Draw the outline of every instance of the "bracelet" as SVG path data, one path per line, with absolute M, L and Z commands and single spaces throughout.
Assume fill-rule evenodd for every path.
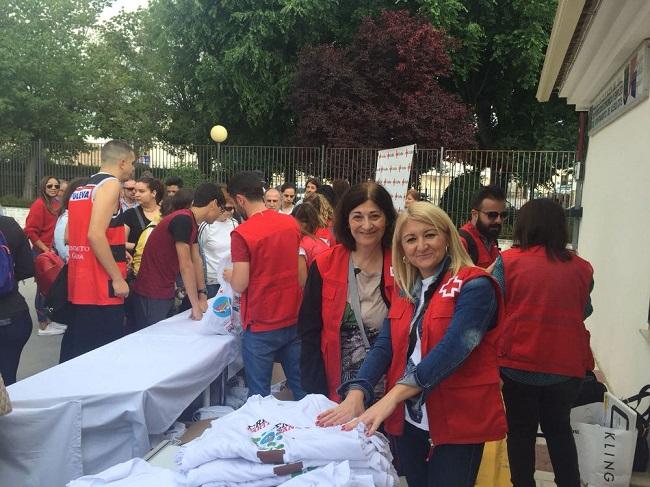
M 207 296 L 208 294 L 208 292 L 206 288 L 201 289 L 197 290 L 197 294 L 203 294 Z

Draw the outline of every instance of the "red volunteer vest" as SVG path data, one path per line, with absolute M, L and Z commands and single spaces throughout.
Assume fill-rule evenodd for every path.
M 306 260 L 307 268 L 309 268 L 315 259 L 316 256 L 328 250 L 331 247 L 320 238 L 309 235 L 304 235 L 301 240 L 300 247 L 305 250 L 306 256 Z
M 242 323 L 245 328 L 251 327 L 252 332 L 275 330 L 296 324 L 302 294 L 298 280 L 298 265 L 299 245 L 301 236 L 299 227 L 295 219 L 286 217 L 273 210 L 267 210 L 252 216 L 232 231 L 241 235 L 247 244 L 250 256 L 250 275 L 248 288 L 241 294 L 241 311 Z
M 341 384 L 341 355 L 340 328 L 347 300 L 349 263 L 350 251 L 341 243 L 331 249 L 317 256 L 316 261 L 323 282 L 322 289 L 322 310 L 321 314 L 323 325 L 321 336 L 321 351 L 323 359 L 328 389 L 328 398 L 339 403 L 340 399 L 336 391 Z M 394 286 L 394 279 L 391 264 L 391 249 L 384 249 L 383 276 L 383 294 L 387 299 L 391 299 Z
M 496 346 L 501 320 L 502 300 L 498 284 L 490 278 L 497 295 L 499 314 L 497 325 L 485 335 L 482 341 L 456 371 L 437 385 L 431 392 L 426 401 L 426 408 L 429 425 L 430 437 L 434 445 L 445 444 L 469 444 L 504 439 L 507 428 L 503 403 L 501 395 Z M 423 319 L 421 344 L 423 357 L 429 353 L 444 336 L 451 322 L 457 299 L 463 284 L 473 279 L 490 275 L 477 267 L 464 267 L 455 276 L 449 272 L 442 278 L 442 284 L 432 297 Z M 400 297 L 395 299 L 390 311 L 393 358 L 387 374 L 387 390 L 393 387 L 403 374 L 406 366 L 409 338 L 410 324 L 414 310 L 413 304 L 405 298 Z M 404 405 L 400 404 L 384 423 L 387 432 L 396 435 L 402 435 L 405 414 Z
M 336 246 L 337 242 L 331 227 L 323 228 L 325 227 L 318 227 L 315 233 L 316 237 L 327 240 L 330 247 Z
M 593 269 L 587 261 L 574 255 L 570 261 L 564 262 L 549 260 L 542 245 L 525 250 L 513 247 L 502 254 L 505 278 L 505 320 L 499 350 L 499 366 L 537 372 L 550 373 L 583 378 L 586 370 L 593 368 L 593 358 L 589 344 L 589 334 L 584 325 L 584 313 L 593 277 Z
M 87 235 L 94 201 L 94 193 L 105 181 L 116 178 L 106 173 L 99 173 L 92 176 L 87 184 L 79 188 L 73 192 L 68 204 L 69 220 L 68 230 L 69 250 L 68 273 L 68 298 L 71 303 L 83 305 L 118 305 L 124 302 L 123 298 L 109 296 L 109 289 L 112 283 L 110 277 L 96 258 L 90 246 Z M 123 277 L 126 277 L 126 265 L 125 232 L 119 209 L 116 202 L 116 212 L 113 216 L 106 232 L 106 236 L 114 258 Z
M 473 239 L 478 252 L 478 261 L 474 264 L 485 269 L 493 263 L 499 255 L 499 250 L 496 242 L 491 242 L 489 250 L 486 248 L 478 230 L 476 228 L 470 221 L 460 228 L 470 234 L 471 238 Z M 464 239 L 461 235 L 461 241 L 464 245 L 466 251 L 468 247 Z

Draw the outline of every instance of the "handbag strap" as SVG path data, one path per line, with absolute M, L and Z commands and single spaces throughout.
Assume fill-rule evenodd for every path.
M 350 254 L 349 261 L 348 284 L 348 301 L 354 314 L 366 351 L 370 349 L 369 341 L 367 337 L 362 319 L 360 302 L 356 277 L 357 273 L 352 262 L 352 257 Z
M 409 344 L 407 352 L 407 360 L 410 358 L 415 348 L 417 342 L 418 324 L 427 309 L 432 297 L 442 283 L 442 279 L 446 275 L 449 265 L 446 261 L 436 279 L 428 288 L 424 296 L 424 303 L 416 317 L 412 320 L 412 324 L 409 336 Z
M 628 404 L 632 402 L 636 402 L 638 407 L 643 399 L 647 397 L 650 397 L 650 384 L 643 386 L 639 393 L 638 393 L 622 401 L 626 404 Z
M 134 211 L 136 215 L 139 222 L 141 228 L 140 229 L 141 231 L 145 229 L 147 225 L 144 220 L 143 214 L 141 214 L 139 210 L 142 210 L 143 213 L 144 211 L 141 206 L 137 205 L 134 209 Z

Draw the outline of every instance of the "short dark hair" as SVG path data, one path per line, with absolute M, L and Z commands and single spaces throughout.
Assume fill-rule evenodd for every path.
M 335 195 L 335 202 L 337 205 L 340 200 L 350 188 L 350 184 L 347 180 L 341 179 L 336 179 L 332 181 L 332 187 L 334 191 Z
M 314 184 L 317 188 L 317 189 L 319 188 L 321 184 L 319 180 L 317 178 L 313 177 L 312 177 L 308 179 L 305 184 L 305 188 L 309 183 Z
M 564 209 L 557 203 L 549 199 L 544 198 L 532 200 L 523 205 L 518 211 L 513 234 L 513 244 L 523 250 L 539 245 L 544 246 L 548 257 L 553 260 L 566 261 L 571 259 L 572 253 L 566 248 L 568 241 L 568 229 Z
M 332 207 L 332 208 L 336 208 L 336 196 L 332 186 L 328 185 L 320 185 L 316 191 L 317 193 L 321 194 L 325 197 Z
M 233 176 L 228 182 L 227 187 L 228 192 L 233 198 L 237 195 L 241 195 L 250 201 L 262 201 L 264 193 L 263 185 L 260 179 L 258 172 L 254 171 L 241 171 Z
M 176 185 L 179 189 L 183 187 L 183 181 L 180 177 L 176 176 L 171 176 L 166 178 L 164 183 L 165 185 L 166 186 Z
M 223 192 L 215 183 L 205 182 L 197 186 L 194 192 L 194 197 L 192 206 L 197 207 L 204 207 L 214 200 L 216 199 L 217 205 L 221 207 L 225 205 L 225 197 Z
M 292 189 L 295 191 L 296 191 L 296 187 L 294 183 L 288 182 L 284 182 L 280 187 L 280 192 L 282 193 L 287 189 Z
M 296 207 L 292 213 L 295 219 L 300 223 L 304 225 L 304 233 L 312 235 L 316 232 L 320 225 L 319 214 L 312 204 L 308 202 L 304 202 Z
M 367 201 L 371 201 L 375 203 L 385 215 L 386 221 L 386 228 L 382 240 L 382 246 L 385 248 L 391 248 L 394 227 L 397 216 L 391 196 L 384 187 L 374 182 L 365 182 L 354 185 L 350 189 L 343 197 L 337 206 L 334 218 L 334 230 L 337 241 L 343 244 L 348 250 L 356 250 L 356 243 L 350 231 L 348 220 L 349 216 L 353 209 Z
M 496 185 L 488 185 L 482 187 L 472 196 L 471 205 L 471 209 L 479 210 L 484 199 L 492 199 L 498 201 L 506 201 L 506 196 L 504 190 L 500 187 Z
M 135 181 L 146 184 L 150 191 L 156 191 L 155 199 L 157 204 L 160 205 L 162 200 L 164 196 L 164 189 L 163 185 L 161 181 L 155 178 L 147 176 L 143 176 Z
M 192 206 L 192 202 L 194 197 L 194 192 L 189 189 L 180 188 L 173 196 L 166 196 L 163 200 L 161 207 L 161 215 L 165 216 L 181 209 L 188 209 Z
M 136 154 L 133 148 L 127 141 L 115 139 L 109 141 L 102 146 L 100 153 L 101 164 L 113 164 L 117 162 L 119 158 L 131 153 Z

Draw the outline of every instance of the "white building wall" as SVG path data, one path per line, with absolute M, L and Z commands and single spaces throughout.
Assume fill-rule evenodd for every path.
M 586 324 L 592 335 L 592 347 L 599 366 L 604 373 L 613 392 L 621 398 L 637 392 L 641 386 L 650 383 L 650 343 L 638 330 L 648 330 L 648 311 L 650 295 L 650 100 L 647 100 L 589 138 L 583 197 L 584 214 L 580 228 L 578 253 L 591 262 L 594 268 L 595 287 L 592 293 L 594 312 Z

